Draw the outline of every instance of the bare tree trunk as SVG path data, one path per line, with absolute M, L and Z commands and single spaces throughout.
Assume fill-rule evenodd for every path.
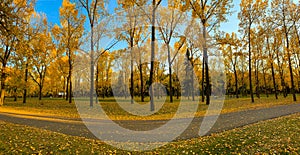
M 1 107 L 4 103 L 5 93 L 5 87 L 6 73 L 5 74 L 6 67 L 6 63 L 4 63 L 2 64 L 1 75 L 1 85 L 0 100 L 0 105 Z
M 140 60 L 140 67 L 139 65 L 140 71 L 139 69 L 140 75 L 140 84 L 141 86 L 140 87 L 141 101 L 144 102 L 144 92 L 143 77 L 143 70 L 142 72 L 143 66 L 141 62 L 141 58 Z
M 288 57 L 289 69 L 291 81 L 291 87 L 292 87 L 291 89 L 293 97 L 293 101 L 297 101 L 296 96 L 294 82 L 293 72 L 291 58 L 289 48 L 289 41 L 288 34 L 286 31 L 286 35 L 287 51 Z
M 275 73 L 273 61 L 271 63 L 272 77 L 273 81 L 273 85 L 275 92 L 275 98 L 278 99 L 277 89 L 276 82 Z
M 239 98 L 238 91 L 238 79 L 237 74 L 236 67 L 234 64 L 233 68 L 234 66 L 233 70 L 234 68 L 234 72 L 235 84 L 235 90 L 236 98 Z
M 66 86 L 66 91 L 65 89 L 66 93 L 66 101 L 68 101 L 69 97 L 69 84 L 70 76 L 68 74 Z
M 154 68 L 155 52 L 155 17 L 156 1 L 154 0 L 152 2 L 152 20 L 151 18 L 152 25 L 152 29 L 151 36 L 152 34 L 151 39 L 152 37 L 151 42 L 151 61 L 150 72 L 149 83 L 149 87 L 150 87 L 153 89 L 150 89 L 150 110 L 153 111 L 155 110 L 154 101 L 154 97 L 153 88 L 151 86 L 153 81 Z
M 248 53 L 249 69 L 249 80 L 250 90 L 251 102 L 254 103 L 253 87 L 252 86 L 252 64 L 251 59 L 252 61 L 251 54 L 251 26 L 250 24 L 248 31 L 248 42 L 249 40 L 248 47 Z
M 273 60 L 274 56 L 275 55 L 273 55 L 275 52 L 273 54 L 272 53 L 270 47 L 269 41 L 269 37 L 267 37 L 267 46 L 269 53 L 269 58 L 273 59 L 271 60 L 271 67 L 272 77 L 273 85 L 275 93 L 275 98 L 278 99 L 277 88 L 275 75 L 274 64 Z
M 14 101 L 17 101 L 17 88 L 16 87 L 13 89 L 14 93 Z
M 195 96 L 194 83 L 194 70 L 193 72 L 194 67 L 194 63 L 192 62 L 191 61 L 192 68 L 191 72 L 192 72 L 191 76 L 192 74 L 191 79 L 191 89 L 192 97 L 192 101 L 195 101 Z M 190 60 L 193 61 L 193 60 L 194 59 Z
M 259 62 L 258 64 L 257 60 L 253 60 L 256 62 L 254 63 L 255 69 L 255 76 L 256 90 L 256 95 L 259 99 L 260 97 L 260 91 L 259 78 L 258 74 L 259 74 L 258 68 L 259 64 L 258 66 Z
M 69 70 L 69 103 L 72 103 L 72 66 L 70 63 Z
M 66 84 L 66 77 L 64 75 L 63 79 L 64 77 L 63 84 L 63 90 L 64 92 L 62 98 L 63 96 L 63 100 L 65 98 L 65 94 L 66 86 L 67 82 Z
M 206 32 L 206 27 L 207 26 L 203 25 L 203 29 L 204 45 L 203 54 L 204 58 L 205 74 L 205 75 L 206 91 L 205 89 L 206 97 L 206 105 L 209 105 L 210 103 L 211 87 L 209 74 L 208 59 L 207 43 Z
M 269 96 L 267 88 L 266 76 L 265 71 L 264 64 L 262 60 L 262 65 L 263 71 L 262 69 L 264 81 L 265 93 L 268 98 Z
M 133 43 L 134 44 L 133 40 L 134 42 L 133 38 L 134 40 L 133 36 L 131 36 L 130 41 L 130 46 L 131 50 L 130 57 L 131 55 L 130 62 L 131 73 L 130 78 L 131 78 L 130 81 L 130 90 L 131 100 L 131 104 L 134 104 L 134 74 L 133 59 L 133 45 L 134 47 Z
M 170 99 L 170 103 L 173 103 L 173 97 L 172 82 L 172 69 L 170 50 L 169 44 L 167 44 L 167 48 L 168 52 L 167 50 L 168 54 L 168 63 L 169 67 L 168 65 L 169 73 L 169 91 Z
M 25 85 L 23 91 L 23 103 L 25 104 L 26 103 L 27 93 L 27 89 L 28 75 L 28 63 L 26 63 L 25 72 L 24 79 Z
M 91 71 L 90 76 L 90 107 L 93 107 L 94 89 L 94 29 L 92 28 L 94 28 L 93 24 L 95 23 L 91 23 L 90 28 L 91 26 L 91 47 L 90 60 L 91 58 L 90 63 L 90 73 Z
M 42 97 L 42 86 L 43 85 L 39 84 L 39 96 L 38 94 L 39 98 L 39 101 L 41 101 Z
M 202 102 L 206 101 L 205 100 L 205 98 L 204 93 L 205 95 L 204 90 L 205 92 L 204 87 L 204 83 L 205 77 L 204 79 L 205 75 L 205 67 L 204 63 L 205 59 L 204 61 L 204 57 L 203 55 L 202 68 L 202 84 L 201 82 L 202 88 L 201 94 L 202 98 Z

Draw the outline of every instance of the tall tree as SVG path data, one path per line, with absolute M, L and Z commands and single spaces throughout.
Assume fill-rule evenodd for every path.
M 296 21 L 294 20 L 293 19 L 293 12 L 295 11 L 296 7 L 292 0 L 273 0 L 271 5 L 272 9 L 272 13 L 275 18 L 276 16 L 276 23 L 278 23 L 278 26 L 282 27 L 283 31 L 282 31 L 284 35 L 285 39 L 285 51 L 287 55 L 289 72 L 290 73 L 291 89 L 293 96 L 293 100 L 296 101 L 296 96 L 293 71 L 292 63 L 291 58 L 292 54 L 291 53 L 291 45 L 290 41 L 291 37 L 291 33 L 294 27 Z
M 238 67 L 238 59 L 242 54 L 240 50 L 239 52 L 239 47 L 241 47 L 241 43 L 239 39 L 237 37 L 235 33 L 230 34 L 226 33 L 225 37 L 218 40 L 219 44 L 220 44 L 224 47 L 222 47 L 223 55 L 225 59 L 225 64 L 228 69 L 233 72 L 234 76 L 235 95 L 237 99 L 238 97 L 239 99 L 239 92 L 238 79 L 238 75 L 237 71 Z
M 143 20 L 143 18 L 141 15 L 141 10 L 137 9 L 137 3 L 138 3 L 139 6 L 142 6 L 146 3 L 142 1 L 140 3 L 136 2 L 130 1 L 118 1 L 121 8 L 126 10 L 123 12 L 126 19 L 126 21 L 123 26 L 127 29 L 123 30 L 126 33 L 120 33 L 122 39 L 123 38 L 128 43 L 130 52 L 130 62 L 131 60 L 130 67 L 131 71 L 130 76 L 130 84 L 131 104 L 135 103 L 134 102 L 134 50 L 133 52 L 134 46 L 138 46 L 139 42 L 143 40 L 141 40 L 141 35 L 144 30 L 143 26 L 140 24 Z M 142 96 L 141 100 L 144 101 L 144 96 L 142 92 L 141 92 Z M 141 83 L 141 87 L 143 87 L 143 83 L 142 85 Z M 141 88 L 141 91 L 142 91 L 143 88 Z M 142 71 L 141 68 L 140 71 Z
M 193 18 L 192 20 L 191 18 L 190 23 L 186 28 L 184 34 L 184 35 L 186 38 L 186 43 L 185 43 L 187 47 L 186 54 L 187 59 L 188 59 L 192 69 L 195 70 L 196 73 L 197 69 L 199 69 L 202 67 L 197 67 L 202 64 L 203 64 L 200 59 L 201 56 L 199 51 L 201 50 L 201 42 L 198 41 L 201 40 L 201 39 L 199 35 L 194 35 L 197 33 L 202 29 L 200 27 L 199 29 L 198 22 L 197 24 Z M 188 89 L 191 89 L 192 99 L 194 102 L 195 98 L 195 91 L 194 86 L 195 82 L 193 77 L 191 77 L 191 83 L 192 87 Z M 204 102 L 204 93 L 201 93 L 201 95 Z M 201 75 L 198 75 L 196 74 L 196 76 L 201 77 Z M 197 72 L 200 73 L 202 72 Z M 204 90 L 203 88 L 201 89 Z M 197 80 L 196 82 L 198 82 Z M 204 86 L 203 84 L 202 86 Z M 202 92 L 204 91 L 200 91 Z
M 95 47 L 94 37 L 95 27 L 98 21 L 99 22 L 102 18 L 106 17 L 107 13 L 105 7 L 105 5 L 109 2 L 106 0 L 90 0 L 92 1 L 86 0 L 79 0 L 79 3 L 82 8 L 86 11 L 87 17 L 90 29 L 89 32 L 90 30 L 90 107 L 93 107 L 94 93 L 94 86 L 95 88 L 94 81 L 94 68 L 95 62 L 94 57 L 96 57 L 98 56 L 95 56 L 94 45 Z
M 76 7 L 75 4 L 71 4 L 69 0 L 63 0 L 62 5 L 60 9 L 60 19 L 61 27 L 57 26 L 56 24 L 52 30 L 52 31 L 55 36 L 56 39 L 59 40 L 60 45 L 63 51 L 65 51 L 65 55 L 67 55 L 68 59 L 68 68 L 69 66 L 68 72 L 67 83 L 68 89 L 67 91 L 69 103 L 73 102 L 72 101 L 72 75 L 74 63 L 75 52 L 79 49 L 80 43 L 80 38 L 82 37 L 83 33 L 83 25 L 85 21 L 85 17 L 83 15 L 79 16 L 78 12 L 75 7 Z
M 151 56 L 150 69 L 149 86 L 150 86 L 152 85 L 153 81 L 154 71 L 155 63 L 154 65 L 155 57 L 155 40 L 156 42 L 155 32 L 156 10 L 162 1 L 163 0 L 158 0 L 156 3 L 156 0 L 152 0 L 152 10 L 151 27 Z M 151 99 L 150 100 L 150 110 L 153 111 L 155 110 L 154 101 L 154 95 L 152 87 L 151 87 L 150 92 Z
M 155 34 L 156 30 L 155 26 L 156 20 L 156 11 L 160 4 L 161 4 L 162 0 L 152 0 L 151 11 L 151 13 L 147 12 L 149 11 L 147 10 L 140 5 L 141 2 L 143 2 L 143 0 L 130 0 L 131 3 L 135 3 L 147 16 L 151 24 L 151 46 L 150 63 L 150 71 L 149 82 L 149 86 L 151 86 L 153 82 L 154 78 L 155 60 L 155 44 L 156 38 Z M 154 111 L 155 109 L 154 100 L 154 96 L 153 89 L 150 89 L 150 111 Z
M 5 83 L 7 76 L 6 71 L 7 73 L 7 66 L 12 52 L 15 52 L 15 48 L 16 44 L 20 39 L 19 38 L 20 35 L 23 35 L 23 27 L 26 22 L 25 18 L 31 15 L 34 9 L 33 7 L 34 5 L 34 1 L 11 0 L 3 0 L 0 4 L 1 11 L 0 12 L 0 50 L 1 74 L 0 87 L 1 85 L 0 96 L 0 106 L 3 105 L 4 101 L 5 93 Z
M 31 58 L 33 53 L 32 50 L 32 43 L 35 40 L 40 39 L 36 37 L 36 35 L 40 29 L 39 18 L 41 17 L 36 12 L 32 12 L 32 15 L 26 17 L 25 19 L 25 23 L 22 28 L 23 30 L 23 35 L 19 35 L 15 54 L 14 58 L 17 61 L 13 63 L 16 65 L 16 63 L 21 63 L 18 65 L 22 66 L 21 69 L 23 69 L 23 73 L 24 72 L 22 77 L 23 83 L 22 88 L 23 86 L 23 101 L 24 105 L 26 103 L 29 75 L 29 70 L 31 63 Z
M 265 28 L 265 32 L 264 36 L 266 41 L 266 50 L 268 53 L 267 65 L 271 68 L 272 79 L 273 87 L 275 95 L 275 98 L 278 99 L 278 91 L 275 75 L 275 50 L 277 50 L 279 49 L 275 49 L 275 48 L 274 44 L 278 44 L 275 42 L 279 39 L 277 37 L 276 39 L 275 32 L 277 32 L 273 30 L 274 24 L 270 21 L 272 21 L 272 17 L 269 16 L 264 20 L 263 25 Z
M 53 60 L 56 56 L 56 50 L 54 45 L 52 41 L 52 38 L 50 32 L 48 28 L 48 24 L 45 15 L 41 20 L 42 28 L 38 34 L 37 35 L 39 39 L 34 41 L 32 44 L 33 50 L 33 54 L 32 59 L 33 63 L 30 75 L 31 76 L 33 81 L 38 85 L 39 91 L 38 95 L 40 101 L 42 98 L 42 93 L 45 81 L 45 78 L 47 73 L 47 69 L 50 65 Z
M 203 55 L 205 74 L 205 79 L 203 74 L 202 80 L 206 79 L 205 80 L 206 87 L 205 91 L 206 99 L 206 104 L 208 105 L 210 104 L 210 100 L 211 88 L 209 72 L 208 57 L 208 32 L 209 34 L 212 30 L 216 30 L 219 27 L 220 23 L 226 21 L 226 16 L 231 13 L 230 12 L 230 11 L 232 0 L 224 0 L 220 1 L 210 0 L 182 0 L 184 4 L 182 8 L 184 10 L 188 8 L 192 8 L 193 17 L 195 17 L 199 19 L 202 27 L 202 35 L 200 32 L 199 35 L 201 34 L 203 39 L 203 46 L 202 44 Z
M 166 45 L 167 47 L 168 64 L 169 74 L 169 91 L 170 101 L 172 104 L 173 100 L 173 95 L 172 76 L 172 65 L 173 61 L 177 54 L 175 52 L 171 58 L 171 49 L 170 44 L 172 40 L 176 34 L 176 28 L 181 25 L 178 25 L 184 21 L 184 14 L 174 9 L 179 7 L 180 4 L 178 0 L 168 1 L 168 8 L 165 8 L 159 9 L 159 13 L 157 19 L 158 27 L 161 37 Z
M 240 12 L 238 16 L 240 23 L 241 33 L 247 36 L 248 52 L 249 81 L 250 92 L 251 98 L 251 102 L 254 103 L 254 99 L 252 81 L 252 51 L 251 46 L 252 48 L 252 41 L 251 43 L 252 38 L 251 31 L 253 25 L 259 22 L 259 18 L 265 13 L 267 5 L 268 5 L 268 1 L 256 0 L 242 0 L 240 4 L 241 11 Z

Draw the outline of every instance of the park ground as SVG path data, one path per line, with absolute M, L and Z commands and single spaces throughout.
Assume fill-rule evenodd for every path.
M 289 153 L 296 154 L 300 154 L 300 113 L 267 120 L 226 131 L 212 134 L 208 136 L 193 138 L 185 140 L 177 140 L 154 150 L 143 152 L 130 152 L 118 149 L 105 144 L 99 140 L 76 136 L 72 136 L 60 133 L 24 125 L 10 123 L 0 120 L 0 154 L 92 154 L 240 154 L 264 154 L 262 153 L 272 154 Z M 14 102 L 8 99 L 5 105 L 0 108 L 0 112 L 6 112 L 24 114 L 45 115 L 63 118 L 73 118 L 75 119 L 79 117 L 74 104 L 70 104 L 60 99 L 46 99 L 40 102 L 34 99 L 30 99 L 26 105 L 18 101 Z M 224 105 L 222 113 L 230 113 L 240 111 L 275 107 L 281 105 L 297 104 L 290 98 L 283 98 L 277 101 L 272 97 L 262 97 L 253 104 L 249 103 L 249 98 L 231 99 L 226 99 Z M 167 103 L 167 105 L 155 115 L 151 117 L 140 119 L 161 119 L 171 115 L 174 109 L 168 107 L 176 106 L 180 102 L 176 102 L 172 104 Z M 126 118 L 137 119 L 119 111 L 118 114 L 111 112 L 112 118 L 124 120 Z M 201 102 L 196 115 L 201 116 L 205 110 L 205 106 Z M 107 108 L 115 108 L 114 103 L 110 98 L 105 100 Z M 112 116 L 119 115 L 116 117 Z

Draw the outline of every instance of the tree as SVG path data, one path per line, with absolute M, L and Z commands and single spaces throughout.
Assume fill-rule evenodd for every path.
M 95 58 L 94 48 L 95 44 L 94 39 L 94 29 L 97 23 L 100 19 L 105 17 L 107 13 L 106 14 L 105 5 L 108 2 L 105 0 L 91 0 L 93 1 L 85 0 L 79 0 L 79 3 L 81 7 L 85 10 L 88 18 L 88 22 L 90 27 L 90 107 L 93 107 L 94 83 L 94 67 L 95 63 L 94 56 Z
M 156 42 L 155 33 L 155 26 L 156 10 L 162 1 L 163 0 L 158 0 L 158 2 L 155 1 L 157 0 L 152 0 L 152 10 L 151 27 L 151 56 L 150 69 L 149 86 L 151 86 L 153 82 L 154 70 L 155 52 L 155 40 Z M 150 110 L 153 111 L 155 110 L 154 101 L 154 96 L 153 89 L 150 89 L 150 97 L 151 95 L 150 102 Z
M 24 81 L 23 86 L 23 101 L 24 105 L 26 103 L 28 86 L 29 78 L 29 68 L 31 67 L 32 63 L 33 48 L 32 45 L 33 42 L 39 39 L 37 34 L 38 34 L 42 26 L 40 23 L 41 18 L 40 14 L 38 14 L 35 12 L 33 12 L 32 15 L 28 16 L 25 18 L 26 22 L 24 25 L 24 31 L 23 35 L 19 36 L 19 39 L 16 50 L 16 57 L 17 61 L 20 61 L 22 68 L 24 71 L 24 76 L 22 76 Z
M 294 20 L 292 15 L 296 8 L 295 4 L 293 4 L 292 0 L 273 0 L 271 5 L 272 7 L 272 13 L 275 18 L 276 16 L 276 23 L 278 23 L 278 26 L 282 27 L 282 33 L 284 34 L 285 40 L 285 48 L 284 48 L 287 55 L 289 72 L 290 73 L 291 89 L 293 96 L 293 100 L 296 101 L 296 95 L 295 91 L 294 78 L 291 57 L 292 54 L 291 53 L 290 34 L 292 30 L 294 27 L 296 21 Z
M 131 71 L 130 76 L 130 84 L 131 104 L 135 103 L 134 102 L 134 52 L 134 46 L 138 46 L 139 42 L 142 41 L 141 38 L 142 33 L 144 30 L 143 26 L 139 24 L 143 21 L 140 10 L 136 9 L 137 4 L 132 2 L 133 1 L 118 1 L 121 8 L 126 10 L 122 12 L 126 18 L 126 20 L 123 26 L 124 27 L 126 28 L 125 32 L 121 32 L 120 34 L 122 39 L 126 40 L 129 46 L 130 54 L 130 62 L 131 60 L 130 67 Z M 141 98 L 142 102 L 144 102 L 143 85 L 143 80 L 141 77 Z M 144 3 L 140 4 L 139 2 L 139 6 L 144 5 Z M 142 72 L 142 69 L 140 69 L 140 72 Z M 141 66 L 138 67 L 141 68 Z
M 1 77 L 0 84 L 1 88 L 0 93 L 0 106 L 3 105 L 4 101 L 5 93 L 5 83 L 7 76 L 6 71 L 7 73 L 7 66 L 12 52 L 15 52 L 16 44 L 19 40 L 19 36 L 23 35 L 23 27 L 26 22 L 25 18 L 29 16 L 30 16 L 33 11 L 33 9 L 34 1 L 10 0 L 3 0 L 0 5 L 1 9 L 0 14 L 0 49 L 1 73 Z
M 250 88 L 251 102 L 254 103 L 254 98 L 252 84 L 252 51 L 251 46 L 252 48 L 252 41 L 251 43 L 252 38 L 251 31 L 253 25 L 254 27 L 254 24 L 258 23 L 260 18 L 265 12 L 266 6 L 267 8 L 268 3 L 267 1 L 255 0 L 254 2 L 251 0 L 242 0 L 240 4 L 241 10 L 238 16 L 238 17 L 240 21 L 240 25 L 239 25 L 241 29 L 240 32 L 247 36 L 248 51 L 248 55 L 249 75 L 249 84 Z
M 226 21 L 226 15 L 230 14 L 229 9 L 233 6 L 231 5 L 232 1 L 230 0 L 224 0 L 220 1 L 208 0 L 202 1 L 204 0 L 183 0 L 184 5 L 182 7 L 185 11 L 185 9 L 190 8 L 192 9 L 193 17 L 197 17 L 200 21 L 202 28 L 203 46 L 202 44 L 203 55 L 205 74 L 205 78 L 204 77 L 204 73 L 202 79 L 203 81 L 205 79 L 205 83 L 207 88 L 205 91 L 206 99 L 206 104 L 209 105 L 210 103 L 210 90 L 208 86 L 210 85 L 209 67 L 208 64 L 208 36 L 207 36 L 212 30 L 216 30 L 220 24 L 222 22 Z
M 267 65 L 270 66 L 271 70 L 273 86 L 274 91 L 275 95 L 275 98 L 278 99 L 278 93 L 275 75 L 275 66 L 274 62 L 276 58 L 275 55 L 276 52 L 274 51 L 279 50 L 274 46 L 276 46 L 275 44 L 279 45 L 278 44 L 276 41 L 278 41 L 278 39 L 274 30 L 273 31 L 274 24 L 270 21 L 272 21 L 272 18 L 270 17 L 268 17 L 264 20 L 263 25 L 266 30 L 265 29 L 265 34 L 264 36 L 266 40 L 266 50 L 268 53 Z
M 40 31 L 37 35 L 39 39 L 34 41 L 32 44 L 33 48 L 32 64 L 32 68 L 30 72 L 30 75 L 33 81 L 38 85 L 39 89 L 39 94 L 38 92 L 39 100 L 43 99 L 42 98 L 42 93 L 45 81 L 45 78 L 47 73 L 47 69 L 50 65 L 53 60 L 56 56 L 56 50 L 54 44 L 53 44 L 51 35 L 47 26 L 47 21 L 45 17 L 44 16 L 41 20 L 42 27 Z
M 141 101 L 144 102 L 145 94 L 145 80 L 147 76 L 144 75 L 145 71 L 146 73 L 147 64 L 143 60 L 147 59 L 149 55 L 147 55 L 146 48 L 147 44 L 146 46 L 144 43 L 147 39 L 148 35 L 147 35 L 144 33 L 142 33 L 147 31 L 140 31 L 137 38 L 140 38 L 137 40 L 141 40 L 143 41 L 137 42 L 136 41 L 136 46 L 133 51 L 136 59 L 136 64 L 137 62 L 139 72 L 140 86 L 139 88 L 140 90 Z M 142 39 L 142 36 L 143 37 L 145 38 Z
M 238 67 L 238 59 L 242 54 L 240 50 L 239 52 L 239 47 L 241 47 L 241 43 L 234 32 L 231 35 L 227 33 L 226 33 L 225 37 L 218 40 L 219 44 L 221 44 L 222 48 L 223 55 L 225 58 L 225 64 L 228 69 L 234 73 L 234 77 L 235 93 L 236 98 L 239 98 L 239 94 L 238 77 L 237 69 Z
M 172 64 L 177 54 L 175 53 L 172 59 L 171 56 L 171 51 L 170 44 L 172 40 L 176 34 L 176 29 L 179 24 L 183 22 L 184 16 L 182 12 L 178 12 L 175 8 L 179 8 L 180 3 L 178 2 L 180 1 L 169 1 L 168 4 L 168 8 L 163 8 L 159 10 L 159 15 L 157 19 L 158 27 L 161 37 L 165 43 L 167 47 L 168 64 L 169 74 L 169 89 L 170 101 L 172 104 L 173 100 L 173 95 L 172 76 Z
M 105 96 L 109 96 L 109 93 L 112 75 L 112 63 L 114 60 L 114 55 L 113 53 L 105 52 L 102 57 L 101 56 L 97 62 L 96 84 L 97 84 L 96 88 L 97 96 L 102 95 L 103 99 Z
M 85 18 L 83 15 L 79 16 L 77 11 L 75 7 L 76 7 L 75 4 L 71 4 L 69 0 L 63 0 L 62 5 L 60 9 L 60 18 L 61 28 L 57 25 L 56 24 L 52 30 L 52 31 L 55 36 L 56 39 L 59 40 L 60 48 L 64 51 L 68 58 L 68 64 L 69 70 L 68 68 L 67 85 L 67 95 L 66 99 L 69 99 L 69 103 L 73 102 L 72 101 L 72 75 L 74 63 L 75 52 L 79 49 L 80 43 L 80 38 L 82 37 L 84 28 L 83 27 L 84 21 L 85 23 Z
M 287 97 L 287 86 L 285 80 L 285 68 L 287 67 L 286 64 L 286 55 L 284 54 L 283 45 L 284 44 L 283 42 L 282 29 L 276 28 L 274 31 L 274 40 L 272 44 L 272 47 L 273 51 L 275 54 L 277 62 L 277 66 L 280 78 L 281 85 L 281 89 L 283 92 L 283 96 L 286 97 Z
M 151 46 L 150 63 L 150 71 L 149 82 L 149 86 L 151 86 L 153 82 L 154 77 L 155 61 L 155 43 L 156 39 L 155 32 L 156 15 L 156 11 L 160 4 L 161 4 L 162 0 L 157 0 L 159 1 L 153 0 L 152 1 L 151 14 L 146 10 L 139 4 L 144 1 L 142 0 L 130 0 L 130 3 L 134 3 L 135 4 L 145 13 L 149 20 L 151 24 Z M 153 96 L 154 98 L 154 94 L 152 89 L 150 89 L 150 111 L 154 111 L 155 110 L 154 101 Z M 144 4 L 143 2 L 142 4 Z

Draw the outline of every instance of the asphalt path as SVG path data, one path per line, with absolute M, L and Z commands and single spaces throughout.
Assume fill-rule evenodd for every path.
M 208 135 L 219 132 L 236 128 L 255 123 L 261 121 L 279 117 L 288 115 L 300 112 L 300 104 L 292 104 L 288 105 L 284 105 L 261 109 L 257 109 L 237 112 L 223 114 L 219 115 L 216 122 L 212 121 L 218 116 L 210 116 L 205 118 L 207 122 L 214 123 L 211 129 L 206 133 L 201 136 Z M 32 115 L 10 113 L 0 112 L 0 120 L 17 124 L 25 125 L 39 128 L 61 133 L 74 136 L 79 136 L 94 139 L 98 139 L 86 126 L 81 119 L 71 119 L 59 117 L 38 116 Z M 153 130 L 159 128 L 163 126 L 170 121 L 166 120 L 149 120 L 145 121 L 129 120 L 116 121 L 100 120 L 87 120 L 89 128 L 97 128 L 100 124 L 102 127 L 101 134 L 110 137 L 114 134 L 121 141 L 127 141 L 126 136 L 121 134 L 129 134 L 125 133 L 115 132 L 110 128 L 112 124 L 118 124 L 120 127 L 125 128 L 131 131 L 146 131 Z M 200 126 L 203 121 L 204 117 L 195 117 L 188 125 L 186 129 L 177 136 L 176 140 L 185 139 L 195 138 L 200 136 L 199 134 Z M 171 134 L 174 134 L 175 130 L 165 130 L 154 133 L 156 134 L 151 136 L 151 132 L 147 137 L 154 137 L 158 135 L 163 136 L 167 136 Z M 175 128 L 185 124 L 189 119 L 183 118 L 178 120 L 173 124 Z M 132 133 L 131 137 L 136 135 Z M 123 139 L 119 137 L 126 137 Z

